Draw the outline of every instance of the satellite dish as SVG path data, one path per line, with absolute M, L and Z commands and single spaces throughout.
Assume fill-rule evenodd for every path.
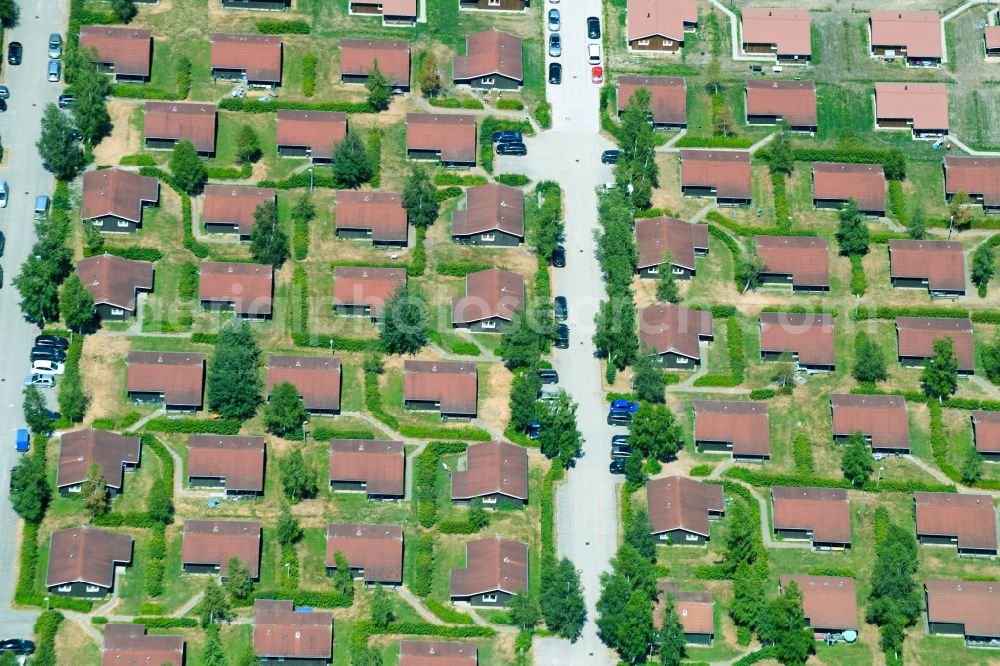
M 853 630 L 848 630 L 843 632 L 843 637 L 846 643 L 854 643 L 857 639 L 857 632 Z

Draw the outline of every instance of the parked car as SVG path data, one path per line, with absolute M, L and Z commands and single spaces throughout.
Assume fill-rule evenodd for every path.
M 592 69 L 592 82 L 598 84 L 603 83 L 603 68 L 600 66 L 593 66 Z
M 596 43 L 592 43 L 587 46 L 588 62 L 591 65 L 601 65 L 601 45 Z
M 550 56 L 555 57 L 559 57 L 561 54 L 561 39 L 559 33 L 551 33 L 549 37 L 549 44 L 548 51 Z
M 568 349 L 569 345 L 569 327 L 564 324 L 558 324 L 556 332 L 557 338 L 554 344 L 557 348 L 564 349 Z
M 8 50 L 8 63 L 11 65 L 20 65 L 22 61 L 23 47 L 21 43 L 15 41 L 9 43 Z
M 600 39 L 601 35 L 600 21 L 598 17 L 587 17 L 587 31 L 589 39 Z
M 30 447 L 30 435 L 28 429 L 22 428 L 16 429 L 15 447 L 17 452 L 23 453 L 28 451 Z
M 32 655 L 35 651 L 35 643 L 30 640 L 24 639 L 8 639 L 0 641 L 0 651 L 9 651 L 19 655 Z
M 55 380 L 52 375 L 44 373 L 32 373 L 25 377 L 23 384 L 26 386 L 30 385 L 34 385 L 40 388 L 50 388 L 55 385 Z
M 7 103 L 4 99 L 0 99 L 0 112 L 5 112 L 7 109 Z
M 557 85 L 561 84 L 562 76 L 562 64 L 555 62 L 549 64 L 548 73 L 548 81 L 550 84 Z
M 8 87 L 4 85 L 0 85 L 0 99 L 8 99 L 10 95 Z
M 552 257 L 552 262 L 554 267 L 561 268 L 566 266 L 566 251 L 564 246 L 558 245 L 553 252 Z
M 4 180 L 0 179 L 0 208 L 6 207 L 8 202 L 9 188 L 8 183 Z
M 60 375 L 64 373 L 65 368 L 64 364 L 49 360 L 34 360 L 31 369 L 32 373 L 40 373 L 54 375 Z
M 529 439 L 533 440 L 537 440 L 540 436 L 541 428 L 540 422 L 534 419 L 529 425 L 527 435 Z
M 59 96 L 58 100 L 58 104 L 59 108 L 64 109 L 70 108 L 75 105 L 76 100 L 73 95 L 64 94 Z
M 612 474 L 625 474 L 625 458 L 613 458 L 609 466 L 609 472 Z
M 51 60 L 48 65 L 47 76 L 48 81 L 53 82 L 59 82 L 61 77 L 61 62 L 58 60 Z
M 620 410 L 611 410 L 608 415 L 607 420 L 608 425 L 627 425 L 631 423 L 633 419 L 633 416 L 631 412 Z
M 67 338 L 60 336 L 43 334 L 36 337 L 34 343 L 35 347 L 57 347 L 61 349 L 67 349 L 69 345 L 69 342 Z
M 620 156 L 620 151 L 616 149 L 602 151 L 601 162 L 605 164 L 616 164 Z
M 548 17 L 548 29 L 551 31 L 559 31 L 561 27 L 560 14 L 558 9 L 553 8 L 549 10 Z
M 5 238 L 4 234 L 0 231 L 0 256 L 2 256 L 5 248 Z
M 553 369 L 538 369 L 538 375 L 543 385 L 548 384 L 557 384 L 559 381 L 559 377 L 557 371 Z
M 62 39 L 60 34 L 56 33 L 52 33 L 49 38 L 48 47 L 48 57 L 51 59 L 57 59 L 61 57 L 62 51 L 61 49 L 62 45 Z
M 496 143 L 507 143 L 514 142 L 519 143 L 523 142 L 523 136 L 520 131 L 510 130 L 504 130 L 502 131 L 494 132 L 491 139 Z
M 622 459 L 630 457 L 632 453 L 632 446 L 625 444 L 612 444 L 611 451 L 611 457 L 614 458 L 623 458 Z
M 527 154 L 527 148 L 525 144 L 521 142 L 505 142 L 496 144 L 496 153 L 499 155 L 523 156 Z
M 617 434 L 612 436 L 611 442 L 612 446 L 619 444 L 628 444 L 629 435 Z
M 565 321 L 568 317 L 568 306 L 566 297 L 562 296 L 557 296 L 554 300 L 554 316 L 559 321 Z
M 33 362 L 37 360 L 49 360 L 59 362 L 64 362 L 66 359 L 66 351 L 56 347 L 48 347 L 42 346 L 40 347 L 35 347 L 31 350 L 30 359 Z
M 611 402 L 611 410 L 619 410 L 634 413 L 639 410 L 639 403 L 634 401 L 630 401 L 622 399 L 618 399 Z
M 543 402 L 552 402 L 556 401 L 562 392 L 562 390 L 558 388 L 548 388 L 543 385 L 539 392 L 537 400 Z

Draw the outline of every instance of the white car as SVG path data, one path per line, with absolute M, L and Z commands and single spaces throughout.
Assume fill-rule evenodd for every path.
M 590 65 L 601 65 L 601 46 L 597 43 L 592 43 L 588 45 L 588 61 Z
M 55 375 L 59 375 L 63 374 L 65 368 L 64 364 L 46 360 L 37 360 L 33 362 L 31 369 L 32 373 L 37 373 Z

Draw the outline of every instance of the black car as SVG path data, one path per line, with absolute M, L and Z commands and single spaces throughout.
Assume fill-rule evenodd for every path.
M 554 300 L 554 316 L 559 321 L 565 321 L 568 317 L 568 308 L 567 299 L 563 296 L 557 296 Z
M 7 639 L 0 641 L 0 652 L 8 651 L 18 655 L 32 655 L 35 651 L 35 645 L 32 641 L 24 639 Z
M 613 458 L 609 466 L 609 472 L 612 474 L 625 474 L 625 458 Z
M 541 369 L 537 371 L 542 384 L 557 384 L 559 381 L 559 377 L 557 371 L 553 369 Z
M 61 349 L 67 349 L 69 345 L 68 339 L 61 336 L 43 334 L 36 337 L 34 343 L 36 347 L 57 347 Z
M 523 156 L 527 154 L 527 149 L 525 143 L 515 142 L 505 142 L 496 144 L 496 153 L 499 155 L 504 155 Z
M 0 233 L 0 256 L 2 256 L 5 248 L 5 237 L 1 231 Z
M 4 99 L 0 99 L 0 112 L 5 112 L 7 109 L 7 103 Z
M 611 410 L 608 415 L 607 420 L 608 425 L 626 425 L 631 423 L 633 419 L 632 413 L 624 410 Z
M 65 362 L 66 358 L 66 352 L 60 348 L 48 346 L 40 346 L 32 348 L 30 355 L 31 363 L 40 360 L 46 360 L 61 363 Z
M 510 130 L 496 131 L 492 136 L 493 142 L 506 143 L 523 143 L 523 138 L 521 131 Z
M 569 345 L 569 327 L 564 324 L 559 324 L 556 330 L 557 338 L 554 344 L 557 348 L 564 349 L 568 349 Z
M 620 434 L 612 436 L 611 443 L 612 446 L 619 445 L 623 445 L 628 443 L 629 435 Z
M 562 74 L 562 64 L 555 62 L 549 64 L 548 73 L 548 81 L 550 84 L 557 85 L 561 84 Z
M 536 440 L 540 437 L 541 428 L 540 421 L 534 420 L 529 423 L 527 435 L 530 440 Z
M 601 37 L 600 20 L 596 17 L 588 17 L 587 24 L 588 38 L 593 39 L 598 39 Z
M 554 267 L 561 268 L 566 266 L 566 251 L 563 245 L 558 245 L 553 252 L 552 257 L 552 263 Z
M 68 94 L 64 94 L 59 96 L 58 100 L 58 104 L 59 108 L 64 109 L 70 108 L 75 105 L 75 97 Z
M 20 65 L 22 61 L 23 50 L 22 43 L 14 41 L 9 43 L 8 50 L 8 63 L 11 65 Z
M 602 152 L 601 158 L 601 162 L 605 164 L 616 164 L 620 156 L 620 150 L 607 150 Z

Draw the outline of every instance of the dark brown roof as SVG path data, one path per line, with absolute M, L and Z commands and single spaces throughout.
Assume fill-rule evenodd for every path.
M 187 471 L 188 477 L 225 477 L 225 490 L 263 492 L 265 467 L 265 437 L 248 436 L 191 435 L 189 440 Z
M 627 40 L 632 41 L 658 35 L 678 41 L 684 41 L 684 23 L 697 23 L 697 0 L 628 0 L 627 7 Z
M 524 193 L 519 189 L 501 184 L 492 183 L 468 188 L 466 209 L 454 211 L 452 215 L 452 236 L 465 236 L 497 230 L 523 239 L 525 234 L 524 227 Z
M 707 537 L 709 536 L 709 512 L 723 513 L 724 509 L 723 490 L 721 485 L 707 484 L 689 478 L 678 476 L 671 476 L 651 480 L 647 486 L 648 511 L 654 534 L 680 529 Z
M 883 166 L 878 164 L 812 162 L 813 180 L 813 195 L 815 199 L 844 200 L 853 199 L 857 201 L 860 209 L 864 211 L 885 211 L 885 182 Z
M 681 177 L 682 187 L 716 187 L 716 197 L 729 198 L 751 199 L 751 184 L 750 153 L 745 151 L 681 150 Z
M 976 449 L 982 453 L 1000 453 L 1000 412 L 980 410 L 975 410 L 970 414 L 974 428 L 974 436 Z
M 969 194 L 982 195 L 985 206 L 1000 206 L 1000 158 L 966 157 L 945 157 L 944 162 L 946 181 L 946 193 L 951 194 L 963 191 Z
M 476 117 L 471 115 L 454 114 L 409 113 L 406 118 L 407 132 L 406 145 L 408 150 L 440 151 L 441 159 L 445 161 L 468 162 L 473 164 L 476 160 L 477 150 Z
M 336 193 L 336 228 L 359 229 L 371 229 L 372 241 L 403 242 L 407 241 L 407 211 L 402 207 L 402 194 L 386 192 L 360 191 L 341 191 Z
M 997 551 L 996 517 L 992 498 L 988 495 L 973 494 L 916 492 L 914 498 L 916 505 L 916 530 L 918 535 L 956 537 L 958 547 L 962 549 L 976 549 Z
M 952 624 L 963 624 L 965 635 L 980 637 L 1000 637 L 1000 583 L 987 581 L 945 580 L 932 579 L 924 582 L 926 593 L 928 621 L 933 623 Z
M 772 490 L 773 523 L 775 530 L 787 529 L 813 531 L 813 542 L 851 544 L 850 508 L 846 490 L 834 488 L 789 487 L 775 486 Z
M 381 313 L 385 302 L 402 286 L 406 284 L 407 273 L 405 268 L 394 269 L 369 267 L 345 267 L 339 266 L 334 268 L 334 305 L 350 306 L 359 305 L 370 305 L 372 315 L 378 317 Z
M 778 116 L 793 126 L 817 126 L 816 95 L 815 86 L 812 81 L 774 80 L 753 79 L 745 81 L 746 89 L 746 115 Z
M 215 104 L 198 103 L 156 102 L 148 100 L 145 104 L 144 121 L 144 138 L 188 140 L 201 152 L 214 152 L 216 136 L 216 108 Z
M 257 657 L 275 661 L 281 658 L 298 659 L 324 659 L 329 660 L 332 655 L 333 631 L 333 613 L 313 610 L 296 610 L 290 600 L 266 600 L 260 599 L 255 601 L 254 609 L 253 650 Z
M 686 83 L 684 78 L 678 77 L 654 76 L 623 76 L 618 76 L 618 84 L 617 101 L 618 111 L 622 112 L 636 90 L 643 87 L 651 92 L 651 107 L 654 123 L 677 124 L 686 124 Z
M 92 25 L 86 25 L 80 27 L 79 38 L 80 50 L 95 49 L 100 63 L 113 63 L 115 75 L 148 77 L 150 73 L 150 66 L 152 51 L 152 39 L 150 30 Z
M 445 413 L 475 415 L 477 410 L 478 384 L 477 366 L 473 363 L 441 361 L 404 361 L 404 400 L 440 402 L 440 410 Z
M 86 429 L 65 433 L 61 437 L 59 460 L 57 475 L 57 487 L 77 485 L 83 482 L 91 465 L 96 463 L 101 469 L 107 486 L 120 490 L 123 482 L 123 464 L 139 465 L 141 455 L 141 446 L 139 437 L 127 437 L 105 430 Z
M 145 624 L 124 624 L 110 623 L 105 626 L 102 662 L 102 666 L 183 666 L 185 651 L 185 641 L 182 635 L 147 635 Z
M 965 291 L 965 260 L 961 243 L 946 241 L 893 239 L 888 241 L 891 278 L 924 278 L 928 280 L 929 290 Z
M 667 251 L 671 252 L 673 264 L 692 271 L 696 270 L 695 261 L 695 249 L 708 251 L 708 225 L 690 223 L 674 218 L 660 216 L 652 218 L 643 218 L 635 220 L 635 231 L 638 254 L 637 268 L 641 269 L 662 264 Z
M 643 345 L 650 347 L 659 354 L 674 353 L 698 360 L 700 356 L 699 340 L 703 337 L 713 337 L 713 325 L 711 311 L 693 310 L 674 304 L 667 303 L 650 306 L 639 311 L 639 333 Z
M 832 317 L 828 315 L 762 312 L 760 318 L 761 350 L 767 352 L 796 352 L 800 363 L 806 365 L 835 365 L 834 327 Z
M 341 39 L 340 44 L 340 69 L 342 74 L 357 75 L 368 75 L 376 61 L 380 71 L 393 85 L 410 86 L 410 64 L 411 58 L 409 42 L 394 40 Z
M 694 404 L 695 418 L 695 440 L 711 442 L 731 442 L 733 455 L 769 455 L 769 417 L 767 403 L 761 402 L 706 400 L 696 400 Z
M 107 304 L 134 312 L 136 308 L 137 290 L 151 290 L 153 286 L 154 269 L 152 262 L 130 260 L 106 254 L 82 259 L 77 264 L 77 273 L 81 281 L 93 298 L 95 304 Z
M 870 17 L 871 47 L 904 47 L 908 58 L 942 58 L 942 26 L 940 14 L 935 11 L 872 11 Z
M 949 336 L 953 341 L 960 371 L 974 371 L 975 359 L 972 324 L 969 319 L 909 317 L 896 317 L 896 323 L 899 357 L 909 357 L 924 358 L 933 356 L 933 343 L 939 339 Z
M 255 225 L 254 214 L 258 207 L 276 200 L 276 190 L 271 188 L 210 185 L 205 188 L 205 196 L 203 204 L 202 219 L 204 223 L 236 224 L 241 235 L 249 235 Z
M 267 376 L 267 395 L 270 396 L 275 385 L 285 382 L 290 383 L 296 387 L 307 409 L 339 410 L 341 393 L 341 363 L 339 359 L 326 356 L 292 356 L 270 355 L 268 359 Z
M 871 438 L 873 448 L 909 449 L 909 427 L 907 405 L 904 397 L 886 395 L 840 394 L 832 394 L 830 398 L 832 408 L 834 436 L 848 436 L 855 432 L 860 432 Z
M 116 564 L 131 564 L 132 558 L 133 536 L 95 528 L 91 526 L 83 526 L 55 531 L 51 534 L 46 579 L 46 587 L 82 582 L 107 588 L 114 586 L 114 569 Z
M 501 494 L 526 501 L 528 497 L 528 462 L 526 448 L 506 442 L 493 441 L 469 445 L 467 452 L 467 467 L 465 471 L 456 470 L 452 472 L 452 499 L 462 500 L 496 494 Z
M 511 594 L 528 590 L 528 547 L 525 543 L 499 538 L 490 538 L 466 542 L 466 568 L 456 568 L 451 570 L 451 597 L 464 597 L 496 591 L 503 591 Z
M 775 44 L 777 55 L 811 55 L 811 32 L 809 11 L 805 9 L 753 8 L 745 7 L 741 9 L 742 25 L 742 40 L 744 44 Z
M 238 557 L 247 565 L 253 578 L 259 577 L 260 565 L 261 523 L 256 521 L 208 520 L 187 520 L 184 524 L 182 555 L 182 563 L 203 564 L 221 564 L 220 572 L 224 577 L 227 573 L 229 560 L 233 557 Z
M 524 279 L 521 275 L 500 269 L 490 269 L 466 274 L 466 296 L 453 298 L 452 307 L 452 323 L 470 323 L 497 317 L 509 321 L 513 320 L 513 312 L 525 309 L 525 290 Z
M 282 41 L 280 37 L 272 35 L 258 35 L 214 33 L 210 36 L 211 43 L 210 66 L 214 69 L 245 70 L 247 81 L 261 81 L 271 83 L 280 83 L 282 66 Z
M 233 302 L 235 313 L 254 315 L 270 315 L 272 311 L 273 269 L 267 265 L 237 262 L 215 262 L 203 261 L 200 265 L 199 296 L 200 301 L 223 302 Z
M 829 250 L 826 238 L 797 236 L 756 236 L 755 240 L 759 254 L 764 261 L 763 273 L 792 275 L 793 286 L 814 287 L 829 287 Z
M 830 576 L 796 575 L 783 574 L 779 578 L 781 588 L 785 589 L 790 581 L 795 581 L 803 594 L 803 608 L 806 619 L 811 627 L 819 629 L 849 629 L 857 631 L 859 627 L 855 583 L 853 578 Z
M 466 56 L 455 57 L 453 61 L 454 77 L 455 81 L 471 79 L 497 74 L 519 82 L 523 80 L 522 49 L 522 41 L 520 37 L 494 29 L 468 34 L 466 40 Z
M 662 614 L 665 609 L 666 597 L 669 593 L 674 597 L 677 614 L 681 622 L 685 634 L 714 634 L 714 604 L 711 594 L 707 592 L 685 592 L 679 591 L 677 584 L 671 581 L 662 581 L 657 584 L 658 594 L 654 610 L 653 624 L 658 627 L 662 627 Z
M 945 83 L 875 83 L 876 120 L 898 120 L 903 119 L 912 120 L 913 130 L 947 130 L 949 126 L 948 101 L 948 91 Z
M 404 492 L 405 458 L 403 441 L 332 439 L 330 443 L 329 470 L 329 480 L 334 481 L 365 481 L 368 494 L 403 496 Z
M 476 644 L 470 642 L 402 640 L 400 644 L 398 666 L 477 666 L 478 662 Z
M 364 581 L 394 583 L 402 582 L 403 556 L 403 531 L 401 526 L 395 525 L 339 524 L 330 523 L 327 530 L 326 563 L 328 567 L 335 567 L 335 555 L 338 550 L 344 554 L 352 568 L 363 568 Z
M 119 169 L 103 169 L 84 173 L 81 212 L 81 219 L 85 221 L 108 215 L 131 221 L 137 224 L 141 222 L 143 203 L 158 203 L 159 182 L 156 178 L 145 176 Z
M 283 110 L 278 111 L 276 117 L 276 142 L 278 146 L 305 146 L 310 148 L 312 158 L 331 159 L 334 147 L 347 136 L 348 128 L 347 114 L 342 112 Z
M 163 393 L 164 404 L 201 407 L 202 403 L 202 393 L 204 377 L 204 354 L 191 352 L 175 352 L 131 351 L 127 357 L 126 366 L 127 371 L 126 388 L 127 392 L 148 393 Z

